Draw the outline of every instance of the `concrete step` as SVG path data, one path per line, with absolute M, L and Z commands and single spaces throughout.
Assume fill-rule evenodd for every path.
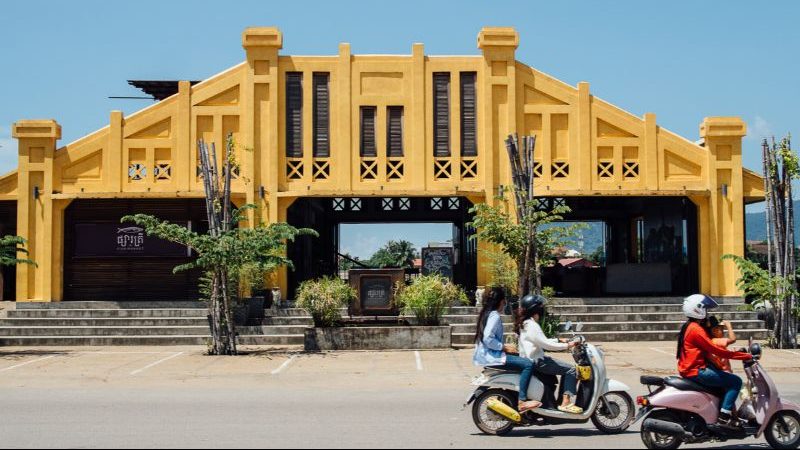
M 679 330 L 673 330 L 671 331 L 623 331 L 601 332 L 582 332 L 580 334 L 586 337 L 589 342 L 623 342 L 646 341 L 661 341 L 673 344 L 677 342 Z M 474 345 L 474 333 L 452 333 L 452 345 L 463 347 L 469 347 Z M 753 329 L 751 330 L 742 330 L 737 333 L 737 337 L 743 342 L 752 337 L 756 340 L 763 340 L 767 338 L 767 329 Z M 562 335 L 565 337 L 572 337 L 571 333 Z
M 236 327 L 237 331 L 240 335 L 286 335 L 303 335 L 305 330 L 309 326 L 303 325 L 290 325 L 286 326 L 240 326 Z
M 298 325 L 313 326 L 314 322 L 312 317 L 308 316 L 277 316 L 275 317 L 269 317 L 262 319 L 261 324 L 265 326 L 283 326 Z
M 202 309 L 208 308 L 203 301 L 152 301 L 128 302 L 106 301 L 65 301 L 63 302 L 16 302 L 16 310 L 59 309 L 166 309 L 185 309 L 189 308 Z
M 18 310 L 7 311 L 7 318 L 117 318 L 171 318 L 182 317 L 205 318 L 207 315 L 207 309 L 187 308 L 181 309 L 73 309 L 44 309 Z
M 141 336 L 178 336 L 182 335 L 197 336 L 203 336 L 211 334 L 207 325 L 199 327 L 181 327 L 177 326 L 159 327 L 155 326 L 151 327 L 96 327 L 92 326 L 88 327 L 0 327 L 0 336 L 11 337 L 34 336 L 128 336 L 132 337 Z
M 676 331 L 680 329 L 685 321 L 624 321 L 622 322 L 583 322 L 583 328 L 581 334 L 588 332 L 636 331 L 668 331 L 672 330 Z M 761 329 L 764 325 L 762 321 L 756 320 L 741 320 L 739 321 L 732 321 L 733 326 L 737 333 L 744 330 Z M 450 325 L 454 333 L 470 333 L 474 334 L 476 328 L 474 324 L 456 324 L 458 325 Z M 503 324 L 506 333 L 510 333 L 513 329 L 513 325 L 507 322 Z
M 572 321 L 573 323 L 586 322 L 614 322 L 637 321 L 647 322 L 660 321 L 685 321 L 686 317 L 681 313 L 598 313 L 584 313 L 582 314 L 564 314 L 560 315 L 561 321 Z M 729 320 L 733 321 L 742 320 L 758 320 L 758 313 L 754 312 L 723 312 L 714 315 L 721 320 Z
M 678 313 L 682 312 L 682 304 L 624 304 L 602 305 L 565 305 L 558 304 L 547 307 L 549 311 L 555 314 L 602 313 L 600 312 L 611 313 Z M 742 304 L 724 304 L 715 309 L 715 313 L 722 312 L 737 312 L 741 310 Z
M 208 322 L 206 318 L 180 317 L 138 318 L 131 318 L 124 317 L 120 318 L 22 318 L 0 319 L 0 327 L 122 327 L 185 326 L 208 327 Z
M 28 336 L 0 337 L 0 346 L 126 346 L 175 346 L 192 345 L 205 346 L 210 342 L 210 336 L 204 336 L 171 335 L 169 336 Z M 249 336 L 240 335 L 237 342 L 241 345 L 286 346 L 303 346 L 304 335 Z

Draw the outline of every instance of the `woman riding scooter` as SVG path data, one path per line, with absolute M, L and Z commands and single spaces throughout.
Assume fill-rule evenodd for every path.
M 704 386 L 724 390 L 725 394 L 721 404 L 718 425 L 729 427 L 733 425 L 733 418 L 732 413 L 735 407 L 735 403 L 742 386 L 742 380 L 736 375 L 722 371 L 707 362 L 710 356 L 747 361 L 753 357 L 748 353 L 734 352 L 714 345 L 703 325 L 708 316 L 708 311 L 717 307 L 717 302 L 707 295 L 696 294 L 686 298 L 683 307 L 683 311 L 688 320 L 681 329 L 677 351 L 678 367 L 681 376 Z
M 526 397 L 533 370 L 533 364 L 531 360 L 516 356 L 517 349 L 512 346 L 504 344 L 504 329 L 501 316 L 501 312 L 505 309 L 506 301 L 504 290 L 493 287 L 484 300 L 483 307 L 478 317 L 475 340 L 476 346 L 473 358 L 474 365 L 520 372 L 519 400 L 518 411 L 523 412 L 540 407 L 541 403 L 537 401 L 529 401 Z
M 564 340 L 548 339 L 538 323 L 544 318 L 546 299 L 539 295 L 528 295 L 521 300 L 515 326 L 515 330 L 519 336 L 521 354 L 533 362 L 535 372 L 562 377 L 562 383 L 564 392 L 562 402 L 558 409 L 560 411 L 575 414 L 583 414 L 583 409 L 575 405 L 577 382 L 577 371 L 574 365 L 559 361 L 545 355 L 544 351 L 565 351 L 573 348 L 577 344 L 573 342 L 569 343 Z

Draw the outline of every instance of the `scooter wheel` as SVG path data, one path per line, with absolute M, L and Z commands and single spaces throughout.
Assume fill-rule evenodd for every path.
M 765 431 L 765 438 L 772 449 L 797 449 L 800 445 L 800 418 L 794 413 L 786 411 L 782 411 L 775 414 L 769 423 Z
M 641 432 L 641 438 L 646 448 L 653 450 L 674 450 L 679 448 L 683 442 L 679 437 L 666 435 L 642 429 Z M 656 411 L 647 416 L 650 418 L 677 423 L 680 423 L 679 418 L 673 413 L 669 411 Z
M 511 421 L 489 409 L 487 403 L 490 399 L 496 399 L 516 409 L 517 396 L 507 391 L 496 389 L 492 389 L 483 393 L 474 401 L 472 411 L 473 421 L 480 431 L 486 434 L 500 436 L 506 435 L 513 429 L 515 424 Z
M 625 392 L 610 392 L 604 395 L 605 403 L 600 403 L 591 418 L 592 422 L 598 430 L 606 434 L 618 434 L 626 431 L 635 418 L 635 408 L 633 400 L 630 395 Z M 609 405 L 607 410 L 604 405 Z

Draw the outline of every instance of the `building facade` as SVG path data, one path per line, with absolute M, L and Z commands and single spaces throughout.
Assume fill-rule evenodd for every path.
M 453 223 L 459 279 L 469 287 L 491 282 L 484 263 L 486 244 L 470 240 L 468 206 L 480 202 L 494 203 L 501 186 L 512 186 L 504 139 L 510 133 L 536 135 L 536 191 L 545 202 L 568 203 L 573 209 L 572 220 L 603 221 L 609 262 L 599 293 L 616 293 L 608 285 L 624 285 L 626 278 L 651 276 L 665 284 L 665 294 L 698 289 L 714 295 L 737 296 L 736 269 L 724 254 L 744 255 L 744 204 L 763 199 L 763 179 L 742 167 L 742 140 L 747 128 L 740 118 L 707 117 L 700 126 L 700 145 L 659 127 L 652 112 L 639 118 L 591 95 L 588 82 L 570 86 L 515 60 L 519 35 L 511 28 L 484 28 L 479 34 L 477 56 L 426 56 L 423 44 L 413 44 L 410 55 L 354 55 L 348 44 L 340 44 L 338 56 L 292 56 L 280 54 L 284 37 L 277 28 L 249 28 L 241 35 L 246 61 L 200 83 L 178 82 L 176 93 L 132 115 L 111 111 L 108 126 L 60 148 L 61 128 L 55 120 L 19 120 L 12 128 L 19 145 L 19 169 L 0 179 L 3 228 L 24 237 L 38 266 L 21 265 L 4 278 L 17 301 L 163 299 L 192 296 L 193 275 L 172 276 L 170 267 L 189 257 L 176 248 L 136 248 L 141 237 L 118 222 L 128 212 L 148 212 L 198 228 L 203 227 L 203 184 L 198 171 L 197 140 L 213 142 L 221 155 L 226 136 L 233 135 L 239 164 L 232 175 L 235 204 L 256 204 L 244 226 L 281 221 L 318 227 L 321 237 L 313 243 L 297 242 L 290 249 L 298 270 L 277 273 L 275 282 L 287 293 L 301 279 L 324 273 L 335 273 L 337 224 L 345 222 L 440 221 Z

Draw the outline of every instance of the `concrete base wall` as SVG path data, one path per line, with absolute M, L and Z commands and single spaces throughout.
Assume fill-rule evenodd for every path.
M 306 351 L 357 350 L 414 350 L 447 349 L 451 348 L 451 330 L 449 326 L 438 326 L 434 327 L 352 327 L 330 328 L 306 328 L 304 344 Z

